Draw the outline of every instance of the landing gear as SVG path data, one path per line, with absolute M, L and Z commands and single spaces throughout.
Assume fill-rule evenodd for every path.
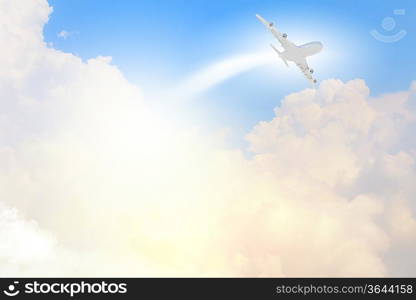
M 285 33 L 282 34 L 283 38 L 287 38 L 287 34 Z
M 309 70 L 311 74 L 315 71 L 312 69 Z

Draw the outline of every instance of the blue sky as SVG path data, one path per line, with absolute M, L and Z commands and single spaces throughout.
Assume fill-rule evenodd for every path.
M 140 86 L 148 94 L 176 83 L 205 66 L 235 55 L 270 49 L 268 44 L 274 42 L 273 38 L 257 20 L 254 16 L 258 12 L 267 19 L 274 21 L 283 32 L 287 32 L 291 40 L 298 43 L 320 40 L 324 43 L 324 51 L 308 61 L 315 70 L 317 79 L 337 78 L 345 81 L 357 78 L 364 78 L 374 95 L 407 89 L 411 81 L 416 79 L 415 57 L 416 43 L 416 1 L 341 1 L 327 0 L 305 1 L 202 1 L 172 0 L 168 1 L 48 0 L 54 11 L 44 31 L 46 41 L 52 42 L 55 48 L 75 54 L 85 59 L 100 55 L 113 56 L 113 61 L 130 81 Z M 259 121 L 272 118 L 274 108 L 285 95 L 308 87 L 308 83 L 293 66 L 288 71 L 277 57 L 275 63 L 242 73 L 221 83 L 200 96 L 190 105 L 197 118 L 209 119 L 219 127 L 230 127 L 243 134 Z M 395 43 L 383 43 L 373 38 L 368 32 L 376 28 L 381 34 L 392 35 L 403 29 L 407 31 L 407 36 Z M 397 24 L 390 32 L 383 29 L 381 23 L 384 17 L 392 17 Z M 71 33 L 66 40 L 57 36 L 62 29 Z M 394 15 L 394 9 L 405 9 L 405 15 Z

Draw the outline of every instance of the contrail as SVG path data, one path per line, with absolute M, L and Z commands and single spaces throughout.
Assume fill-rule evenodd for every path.
M 252 69 L 275 61 L 275 56 L 270 52 L 266 52 L 265 51 L 253 53 L 236 55 L 218 62 L 212 64 L 194 73 L 179 83 L 173 94 L 185 99 L 196 95 L 202 93 L 211 88 L 235 76 Z

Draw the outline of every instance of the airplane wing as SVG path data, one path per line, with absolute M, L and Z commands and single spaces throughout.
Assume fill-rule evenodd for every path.
M 311 69 L 310 69 L 307 63 L 306 59 L 301 59 L 303 60 L 295 61 L 295 62 L 298 67 L 305 76 L 311 83 L 315 84 L 317 82 L 316 78 L 315 80 L 311 74 L 311 70 L 314 71 Z
M 256 17 L 270 30 L 273 35 L 280 43 L 285 50 L 289 49 L 292 47 L 296 47 L 296 45 L 292 42 L 287 39 L 287 34 L 283 34 L 276 28 L 272 22 L 268 22 L 263 18 L 260 15 L 256 14 Z
M 272 33 L 280 43 L 284 49 L 290 49 L 291 47 L 295 47 L 295 44 L 289 40 L 287 38 L 287 34 L 283 34 L 279 31 L 277 29 L 274 25 L 270 27 L 270 30 Z

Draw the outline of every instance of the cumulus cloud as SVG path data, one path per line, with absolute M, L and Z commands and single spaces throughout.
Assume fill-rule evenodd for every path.
M 195 131 L 176 128 L 164 115 L 150 109 L 139 88 L 129 83 L 107 57 L 98 57 L 84 62 L 76 56 L 46 47 L 41 30 L 52 10 L 45 0 L 0 1 L 0 40 L 2 44 L 0 79 L 0 239 L 0 268 L 2 276 L 85 276 L 169 276 L 362 276 L 413 275 L 414 269 L 402 268 L 406 258 L 397 256 L 405 250 L 416 249 L 414 188 L 415 176 L 415 83 L 409 90 L 374 98 L 363 80 L 348 81 L 326 80 L 316 89 L 307 89 L 287 96 L 275 110 L 275 117 L 269 121 L 259 122 L 247 136 L 253 156 L 250 160 L 239 150 L 223 150 L 214 140 Z M 209 70 L 196 78 L 203 90 L 216 82 L 204 80 L 221 67 Z M 258 57 L 243 58 L 244 65 L 258 64 Z

